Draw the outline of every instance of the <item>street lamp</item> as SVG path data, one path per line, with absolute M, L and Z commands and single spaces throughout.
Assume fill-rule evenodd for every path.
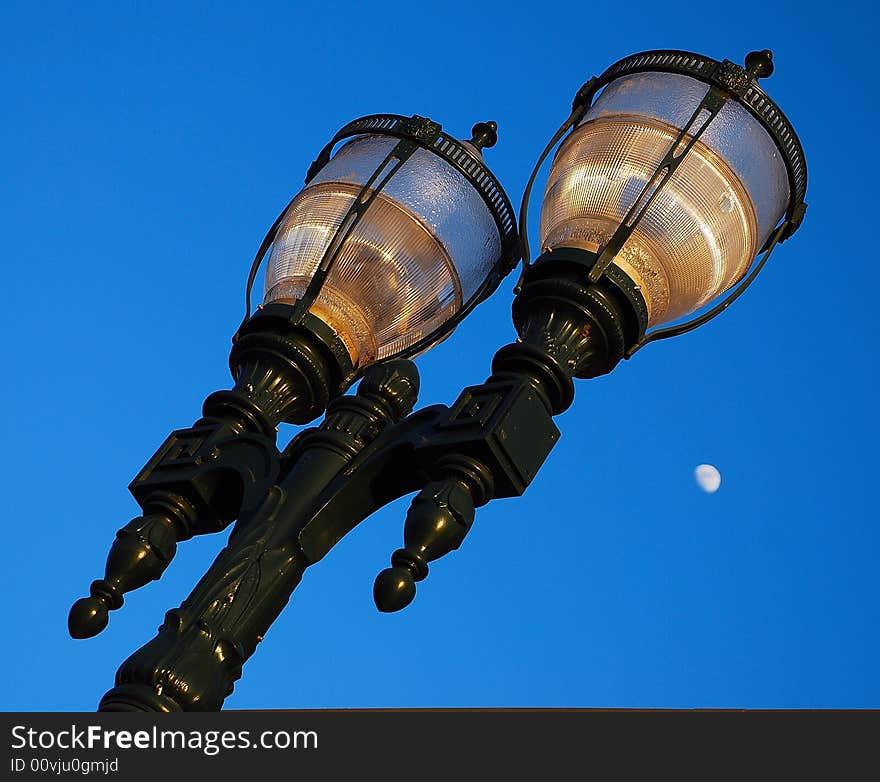
M 123 594 L 158 578 L 171 561 L 178 541 L 224 528 L 244 510 L 260 503 L 280 470 L 280 457 L 275 446 L 276 426 L 283 421 L 301 425 L 314 419 L 373 363 L 417 355 L 446 337 L 479 302 L 491 294 L 519 259 L 515 218 L 507 197 L 482 160 L 482 148 L 496 144 L 495 123 L 478 123 L 469 142 L 456 141 L 428 118 L 375 115 L 353 121 L 340 130 L 310 167 L 305 188 L 287 205 L 264 238 L 247 280 L 245 317 L 233 340 L 230 362 L 235 388 L 210 395 L 205 401 L 202 418 L 192 428 L 173 432 L 129 487 L 145 513 L 120 530 L 110 552 L 105 577 L 92 583 L 89 597 L 77 601 L 70 613 L 69 630 L 76 638 L 91 637 L 107 627 L 108 611 L 122 606 Z M 251 316 L 251 293 L 258 271 L 270 247 L 263 305 Z M 411 365 L 392 364 L 403 371 L 416 391 L 418 379 Z M 374 412 L 380 419 L 391 416 L 392 409 Z
M 230 352 L 235 388 L 208 396 L 201 419 L 190 429 L 173 432 L 129 487 L 144 512 L 117 534 L 103 577 L 71 609 L 69 625 L 73 637 L 93 636 L 107 625 L 108 611 L 122 606 L 123 594 L 161 576 L 181 539 L 222 529 L 236 519 L 228 544 L 185 602 L 167 614 L 157 636 L 123 663 L 100 709 L 153 711 L 218 710 L 270 625 L 280 614 L 303 573 L 361 521 L 398 497 L 417 491 L 405 522 L 404 543 L 375 581 L 374 598 L 381 612 L 408 606 L 431 562 L 461 545 L 479 507 L 492 499 L 523 494 L 560 435 L 552 419 L 574 401 L 573 379 L 604 375 L 647 343 L 690 331 L 720 313 L 750 285 L 777 244 L 794 234 L 805 214 L 806 169 L 802 148 L 788 120 L 757 84 L 773 70 L 770 51 L 749 53 L 744 67 L 684 52 L 656 50 L 625 58 L 580 88 L 569 116 L 541 154 L 527 185 L 517 225 L 506 195 L 483 162 L 481 149 L 496 143 L 495 123 L 478 123 L 469 141 L 457 141 L 428 119 L 375 115 L 351 122 L 328 144 L 309 171 L 305 186 L 272 226 L 255 259 L 247 284 L 247 312 Z M 411 413 L 419 386 L 412 358 L 446 337 L 516 264 L 522 254 L 523 263 L 512 311 L 518 340 L 496 352 L 488 381 L 465 389 L 451 407 L 437 405 Z M 526 232 L 530 195 L 541 165 L 558 144 L 541 208 L 541 255 L 531 263 Z M 281 454 L 274 445 L 279 422 L 307 423 L 326 410 L 322 424 L 299 433 Z M 249 295 L 268 252 L 264 305 L 251 316 Z M 359 377 L 356 396 L 343 393 Z

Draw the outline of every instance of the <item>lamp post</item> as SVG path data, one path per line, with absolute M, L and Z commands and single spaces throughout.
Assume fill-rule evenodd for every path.
M 744 67 L 684 52 L 658 50 L 627 57 L 581 87 L 568 117 L 539 158 L 527 186 L 517 224 L 507 196 L 482 159 L 482 150 L 496 143 L 495 123 L 478 123 L 469 142 L 456 140 L 431 120 L 378 114 L 351 122 L 332 139 L 309 170 L 305 187 L 285 208 L 263 241 L 248 278 L 246 316 L 234 337 L 230 360 L 235 386 L 210 395 L 196 424 L 172 433 L 129 487 L 144 513 L 117 533 L 104 574 L 70 610 L 69 632 L 79 639 L 101 632 L 126 593 L 160 577 L 181 541 L 235 524 L 227 545 L 184 603 L 168 613 L 156 637 L 125 661 L 99 707 L 108 711 L 218 710 L 308 567 L 322 559 L 339 540 L 373 512 L 406 493 L 417 492 L 405 520 L 404 543 L 375 581 L 374 596 L 379 611 L 399 611 L 411 602 L 430 562 L 461 546 L 479 507 L 492 499 L 523 494 L 560 435 L 552 419 L 574 401 L 574 379 L 603 375 L 651 341 L 683 333 L 716 316 L 750 285 L 776 245 L 792 235 L 805 215 L 806 168 L 802 148 L 788 120 L 757 84 L 774 69 L 769 51 L 750 53 Z M 420 383 L 412 358 L 443 340 L 523 257 L 512 310 L 518 339 L 496 352 L 488 380 L 464 390 L 452 406 L 437 405 L 412 412 Z M 541 208 L 541 254 L 531 263 L 525 228 L 531 191 L 542 164 L 557 145 Z M 274 443 L 278 423 L 306 424 L 324 413 L 321 424 L 301 431 L 281 453 Z M 264 303 L 251 315 L 251 290 L 267 254 Z M 344 393 L 359 378 L 357 394 Z

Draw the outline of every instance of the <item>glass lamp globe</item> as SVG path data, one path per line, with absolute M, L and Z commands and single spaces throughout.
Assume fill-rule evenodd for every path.
M 749 106 L 731 95 L 662 186 L 613 262 L 630 278 L 646 302 L 649 328 L 687 316 L 726 292 L 742 278 L 798 195 L 794 191 L 792 153 Z M 565 246 L 596 252 L 605 246 L 635 203 L 707 94 L 708 85 L 703 73 L 718 73 L 723 64 L 690 53 L 652 52 L 636 55 L 608 70 L 622 75 L 602 78 L 605 87 L 557 151 L 544 194 L 540 223 L 542 248 L 550 250 Z M 788 124 L 753 80 L 744 96 L 773 107 L 778 121 Z M 701 125 L 699 115 L 691 133 Z
M 333 263 L 308 311 L 333 330 L 347 349 L 355 370 L 380 360 L 423 352 L 448 334 L 473 305 L 487 296 L 516 262 L 516 236 L 512 210 L 504 192 L 483 163 L 480 146 L 494 144 L 494 123 L 477 125 L 483 135 L 473 143 L 457 141 L 437 130 L 433 139 L 420 131 L 428 121 L 422 120 L 410 137 L 420 143 L 375 195 L 367 184 L 382 180 L 373 174 L 394 164 L 393 152 L 413 120 L 390 117 L 384 123 L 374 122 L 378 132 L 359 133 L 339 148 L 290 204 L 275 237 L 266 271 L 264 303 L 297 304 L 303 297 L 331 245 L 344 236 Z M 351 228 L 351 210 L 374 194 L 374 199 Z

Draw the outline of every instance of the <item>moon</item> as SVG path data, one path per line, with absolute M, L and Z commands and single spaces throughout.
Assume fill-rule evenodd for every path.
M 721 475 L 719 471 L 715 466 L 708 464 L 699 464 L 694 471 L 694 476 L 696 481 L 699 486 L 705 493 L 712 494 L 718 490 L 721 484 Z

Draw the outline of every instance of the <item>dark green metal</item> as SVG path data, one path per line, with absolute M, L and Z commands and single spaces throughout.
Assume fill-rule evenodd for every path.
M 107 561 L 104 577 L 92 583 L 89 597 L 78 600 L 71 609 L 67 626 L 75 639 L 95 636 L 108 624 L 108 612 L 122 607 L 125 593 L 159 578 L 175 556 L 177 543 L 197 535 L 221 531 L 242 513 L 257 506 L 275 481 L 280 468 L 280 456 L 275 445 L 276 426 L 283 421 L 303 424 L 316 418 L 343 389 L 352 372 L 346 349 L 318 318 L 310 318 L 300 326 L 291 326 L 287 305 L 273 305 L 257 312 L 242 328 L 230 354 L 230 366 L 236 382 L 231 390 L 212 393 L 204 403 L 203 416 L 191 428 L 172 432 L 128 488 L 144 512 L 118 532 Z
M 416 399 L 419 378 L 411 362 L 402 361 L 370 367 L 355 397 L 340 397 L 331 403 L 322 426 L 301 436 L 298 456 L 268 493 L 258 507 L 242 515 L 231 533 L 228 544 L 185 602 L 177 609 L 168 612 L 157 636 L 128 659 L 117 672 L 116 687 L 103 697 L 100 708 L 105 711 L 160 710 L 202 711 L 219 709 L 241 673 L 241 665 L 251 656 L 271 624 L 282 611 L 309 562 L 296 537 L 320 492 L 384 427 L 408 413 Z
M 347 534 L 378 509 L 407 494 L 415 493 L 404 527 L 404 543 L 374 582 L 374 599 L 381 612 L 399 611 L 415 599 L 417 583 L 429 575 L 429 564 L 461 546 L 474 522 L 477 509 L 493 499 L 522 495 L 561 436 L 552 419 L 572 405 L 575 379 L 604 375 L 651 338 L 664 338 L 668 329 L 646 336 L 647 308 L 641 293 L 604 253 L 561 247 L 530 262 L 524 246 L 525 261 L 512 311 L 518 339 L 496 352 L 488 380 L 463 390 L 453 406 L 435 405 L 412 413 L 420 383 L 414 364 L 400 358 L 367 369 L 355 395 L 341 395 L 354 376 L 346 348 L 320 320 L 286 305 L 269 305 L 246 319 L 236 335 L 230 359 L 236 386 L 207 397 L 202 418 L 191 428 L 173 432 L 129 487 L 144 513 L 120 531 L 109 556 L 105 574 L 71 610 L 70 629 L 75 638 L 93 635 L 106 626 L 108 611 L 122 606 L 123 594 L 160 576 L 175 554 L 177 541 L 223 529 L 237 518 L 226 546 L 182 606 L 168 612 L 157 636 L 123 662 L 99 709 L 106 711 L 200 711 L 220 709 L 249 659 L 289 600 L 307 568 L 321 560 Z M 549 144 L 529 181 L 520 218 L 524 229 L 528 196 L 541 162 L 569 128 L 579 121 L 600 86 L 630 70 L 657 69 L 658 58 L 670 70 L 699 71 L 710 84 L 707 107 L 715 113 L 726 98 L 714 81 L 742 100 L 752 94 L 755 79 L 773 71 L 769 51 L 749 54 L 745 70 L 675 52 L 649 52 L 619 63 L 580 89 L 571 114 Z M 429 136 L 414 119 L 374 115 L 347 125 L 312 166 L 310 178 L 321 168 L 338 139 L 374 130 L 405 138 L 414 134 L 456 159 L 462 145 L 436 134 Z M 801 202 L 777 230 L 762 261 L 732 297 L 696 321 L 713 317 L 748 286 L 773 248 L 803 216 Z M 275 428 L 280 422 L 307 423 L 326 409 L 324 422 L 297 435 L 280 455 L 275 445 Z M 505 215 L 503 191 L 495 217 L 503 222 L 506 259 L 516 258 L 516 227 Z M 495 123 L 475 125 L 470 143 L 477 148 L 495 144 Z M 248 291 L 281 220 L 280 216 L 259 252 L 248 283 Z M 503 268 L 473 298 L 477 302 L 497 287 Z M 482 185 L 484 198 L 493 200 L 494 179 Z M 694 140 L 685 127 L 678 141 Z
M 605 278 L 594 285 L 587 280 L 590 258 L 557 256 L 539 259 L 527 275 L 513 310 L 519 340 L 497 351 L 489 378 L 482 384 L 465 389 L 451 407 L 436 405 L 406 416 L 415 401 L 419 378 L 411 362 L 400 360 L 370 367 L 355 396 L 341 396 L 331 402 L 323 424 L 298 435 L 281 456 L 277 478 L 258 505 L 242 510 L 226 547 L 181 607 L 169 612 L 157 636 L 121 665 L 114 688 L 102 698 L 101 710 L 218 710 L 240 676 L 243 665 L 287 603 L 307 567 L 321 560 L 340 539 L 377 509 L 408 493 L 418 492 L 406 519 L 404 547 L 392 555 L 390 568 L 379 575 L 373 591 L 381 611 L 401 610 L 415 596 L 415 583 L 428 575 L 428 564 L 460 546 L 473 522 L 476 508 L 496 498 L 522 495 L 560 436 L 552 418 L 569 407 L 574 395 L 573 377 L 592 377 L 612 370 L 639 330 L 639 313 L 619 286 Z

